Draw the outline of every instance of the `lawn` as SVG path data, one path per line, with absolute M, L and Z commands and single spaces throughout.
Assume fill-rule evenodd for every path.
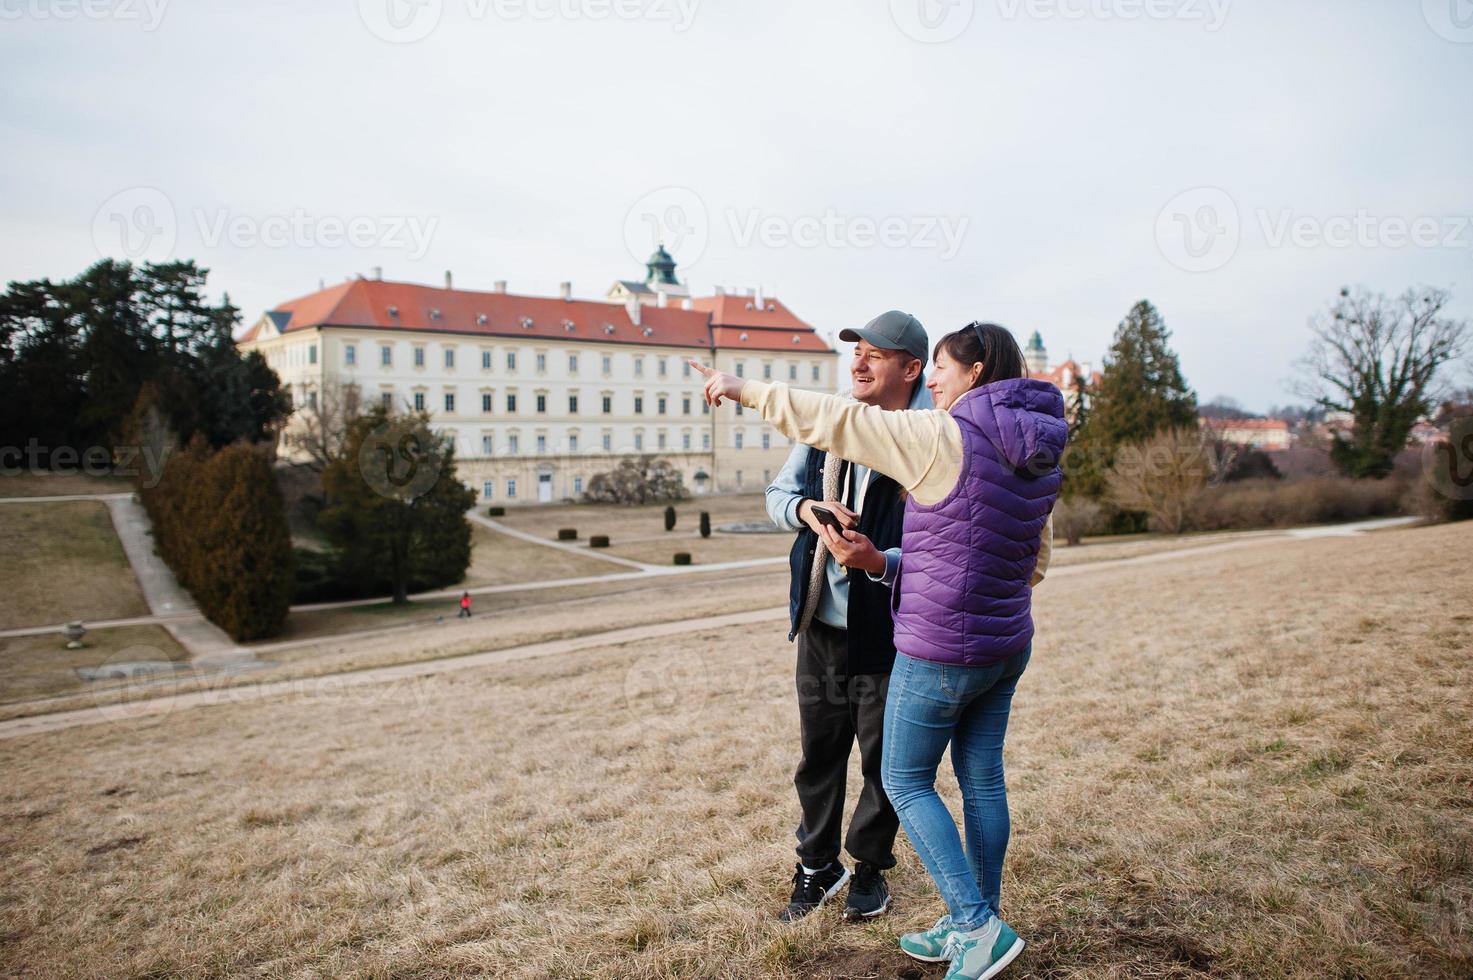
M 1 972 L 49 975 L 236 975 L 588 977 L 940 977 L 895 952 L 895 933 L 932 922 L 941 904 L 903 837 L 891 916 L 856 928 L 827 910 L 792 928 L 775 922 L 791 874 L 796 716 L 786 630 L 776 623 L 731 634 L 700 633 L 429 677 L 405 688 L 199 709 L 0 742 L 0 831 L 8 859 L 0 869 Z M 1031 945 L 1005 977 L 1467 977 L 1473 970 L 1473 669 L 1472 524 L 1258 546 L 1067 577 L 1039 588 L 1037 652 L 1016 698 L 1008 749 L 1014 833 L 1003 897 L 1007 917 Z M 648 601 L 660 601 L 669 582 L 652 582 Z M 947 765 L 942 790 L 957 804 Z
M 187 662 L 188 654 L 163 627 L 148 625 L 88 631 L 81 650 L 67 650 L 65 638 L 58 634 L 0 638 L 0 703 L 109 690 L 117 685 L 109 681 L 84 682 L 76 673 L 77 669 L 121 662 L 162 661 Z
M 614 574 L 627 570 L 612 563 L 558 549 L 545 547 L 499 533 L 473 520 L 472 559 L 462 586 L 468 587 L 511 584 Z
M 106 620 L 148 615 L 149 610 L 118 539 L 105 503 L 96 500 L 0 504 L 0 536 L 9 557 L 0 566 L 0 629 L 57 624 L 71 620 Z
M 659 539 L 668 533 L 664 531 L 663 516 L 666 504 L 653 504 L 640 506 L 586 505 L 579 504 L 509 509 L 505 516 L 496 519 L 516 529 L 553 539 L 560 528 L 572 528 L 578 531 L 581 542 L 596 534 L 608 535 L 616 542 L 630 542 L 636 539 Z M 701 511 L 710 512 L 713 529 L 724 523 L 739 521 L 767 521 L 763 496 L 759 494 L 705 496 L 676 503 L 677 519 L 676 530 L 668 534 L 672 538 L 697 532 Z
M 106 475 L 91 475 L 80 472 L 29 472 L 0 475 L 0 498 L 92 494 L 132 493 L 136 486 L 131 478 Z

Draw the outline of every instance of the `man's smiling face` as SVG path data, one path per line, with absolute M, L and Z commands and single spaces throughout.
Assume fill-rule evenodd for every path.
M 873 405 L 895 405 L 898 401 L 901 407 L 908 403 L 915 380 L 921 369 L 921 363 L 906 352 L 877 347 L 860 338 L 856 346 L 850 369 L 854 398 L 863 403 Z

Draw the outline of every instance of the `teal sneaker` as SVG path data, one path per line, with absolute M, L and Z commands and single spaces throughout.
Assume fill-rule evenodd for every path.
M 930 930 L 902 935 L 899 941 L 900 948 L 909 956 L 919 961 L 931 963 L 948 961 L 951 957 L 946 948 L 948 938 L 953 931 L 951 915 L 942 916 Z
M 946 949 L 951 959 L 951 966 L 943 980 L 987 980 L 997 975 L 1021 953 L 1025 944 L 1010 927 L 995 915 L 986 925 L 969 933 L 951 932 L 946 940 Z

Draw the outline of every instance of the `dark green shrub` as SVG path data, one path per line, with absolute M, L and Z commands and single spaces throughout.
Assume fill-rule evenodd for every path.
M 675 529 L 677 518 L 675 507 L 667 505 L 664 511 L 664 527 L 667 533 Z
M 605 535 L 595 535 L 589 538 L 590 547 L 595 548 L 607 548 L 610 544 L 609 537 Z
M 501 517 L 505 515 L 505 510 L 504 506 L 494 505 L 488 507 L 487 512 L 489 517 Z
M 709 538 L 711 534 L 711 527 L 710 516 L 708 512 L 703 511 L 700 513 L 699 526 L 699 531 L 702 538 Z
M 577 540 L 577 529 L 569 528 L 558 529 L 557 536 L 557 540 L 562 541 L 568 541 Z
M 689 566 L 692 562 L 692 557 L 690 553 L 675 553 L 673 557 L 673 563 L 677 566 Z

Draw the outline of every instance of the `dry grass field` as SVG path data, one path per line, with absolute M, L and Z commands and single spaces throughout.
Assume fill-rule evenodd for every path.
M 933 921 L 940 903 L 904 838 L 893 915 L 856 928 L 828 910 L 793 928 L 775 922 L 791 869 L 796 724 L 786 632 L 779 623 L 729 634 L 694 634 L 426 678 L 410 684 L 183 712 L 1 741 L 0 973 L 53 976 L 932 977 L 894 950 L 896 932 Z M 1063 578 L 1038 590 L 1039 642 L 1015 703 L 1008 754 L 1014 823 L 1003 909 L 1031 946 L 1006 977 L 1467 977 L 1473 970 L 1473 651 L 1473 525 L 1257 546 Z M 668 602 L 669 580 L 622 599 L 624 609 Z M 576 619 L 621 598 L 606 594 L 560 615 Z
M 75 671 L 79 668 L 96 667 L 113 662 L 150 660 L 183 662 L 189 660 L 186 651 L 160 626 L 140 625 L 88 631 L 84 649 L 67 650 L 65 638 L 55 633 L 28 636 L 0 638 L 0 706 L 9 706 L 27 699 L 56 697 L 95 689 L 96 684 L 83 681 Z
M 13 497 L 58 496 L 86 494 L 130 493 L 136 488 L 131 478 L 106 475 L 91 475 L 80 472 L 65 473 L 37 472 L 0 475 L 0 498 Z
M 71 620 L 106 620 L 148 615 L 149 611 L 118 539 L 105 503 L 97 501 L 59 501 L 51 502 L 0 504 L 0 539 L 5 542 L 6 559 L 0 566 L 0 629 L 57 624 Z
M 615 564 L 553 548 L 547 548 L 500 533 L 472 521 L 472 561 L 462 585 L 468 588 L 614 574 L 623 570 Z

